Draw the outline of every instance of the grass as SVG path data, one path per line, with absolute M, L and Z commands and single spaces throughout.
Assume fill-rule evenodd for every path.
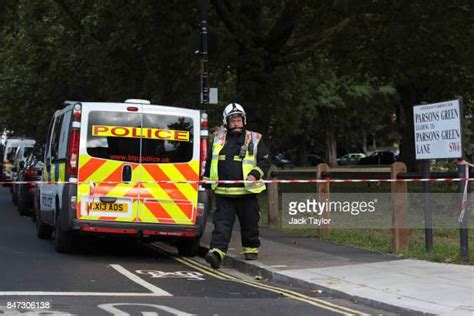
M 460 263 L 460 242 L 459 231 L 455 223 L 456 215 L 437 212 L 433 210 L 433 223 L 451 222 L 453 228 L 439 228 L 433 229 L 433 249 L 429 252 L 425 252 L 424 229 L 409 229 L 409 251 L 395 254 L 400 256 L 414 258 L 436 262 L 455 263 Z M 392 253 L 391 238 L 391 229 L 332 229 L 331 233 L 321 238 L 332 242 L 361 248 L 384 253 Z M 371 184 L 363 183 L 352 183 L 348 184 L 336 183 L 331 185 L 331 193 L 390 193 L 390 183 Z M 279 188 L 281 197 L 281 193 L 316 193 L 316 184 L 280 184 Z M 458 183 L 432 183 L 432 193 L 456 193 L 458 187 Z M 259 195 L 259 200 L 261 212 L 261 225 L 268 226 L 268 198 L 266 193 Z M 320 238 L 318 229 L 291 229 L 278 227 L 278 229 L 316 238 Z M 474 250 L 472 246 L 474 241 L 473 214 L 471 216 L 468 242 L 471 246 L 469 250 L 470 264 L 474 264 Z M 423 209 L 408 209 L 409 221 L 423 223 Z M 423 183 L 408 183 L 408 193 L 423 193 Z M 377 227 L 387 227 L 385 226 L 373 226 Z
M 459 231 L 454 229 L 442 229 L 433 231 L 433 249 L 429 252 L 425 252 L 424 235 L 424 230 L 418 229 L 409 231 L 409 249 L 405 252 L 396 253 L 395 255 L 414 258 L 436 262 L 451 263 L 461 263 L 460 253 Z M 323 239 L 339 244 L 348 245 L 383 253 L 392 253 L 391 248 L 391 235 L 390 230 L 351 230 L 339 229 L 337 230 L 332 230 L 330 234 L 324 237 Z M 304 232 L 292 231 L 308 236 L 319 238 L 318 232 L 314 230 Z M 469 249 L 470 264 L 473 264 L 474 253 L 474 249 Z M 469 240 L 470 245 L 474 240 L 474 236 L 470 235 Z

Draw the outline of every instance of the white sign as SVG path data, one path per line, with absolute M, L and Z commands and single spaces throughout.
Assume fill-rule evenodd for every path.
M 414 117 L 415 148 L 416 152 L 416 159 L 430 159 L 453 158 L 461 158 L 463 150 L 462 145 L 462 138 L 460 104 L 458 100 L 415 106 L 413 111 Z
M 218 104 L 218 88 L 209 88 L 209 104 Z

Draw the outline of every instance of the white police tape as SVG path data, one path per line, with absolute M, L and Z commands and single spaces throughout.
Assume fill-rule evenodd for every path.
M 396 182 L 465 182 L 474 181 L 474 178 L 462 177 L 464 178 L 426 178 L 404 179 L 334 179 L 330 178 L 322 179 L 296 179 L 288 180 L 276 179 L 251 181 L 247 180 L 169 180 L 141 181 L 128 181 L 129 184 L 149 184 L 153 183 L 160 184 L 227 184 L 260 183 L 264 183 L 268 184 L 277 183 L 372 183 L 385 182 L 389 183 Z M 0 184 L 90 184 L 91 181 L 80 182 L 76 181 L 2 181 Z M 125 183 L 119 181 L 94 181 L 95 184 L 112 184 Z
M 267 180 L 258 180 L 254 181 L 244 180 L 219 180 L 215 181 L 209 180 L 166 180 L 144 181 L 128 181 L 129 184 L 149 184 L 153 183 L 160 184 L 227 184 L 260 183 L 264 183 L 268 184 L 277 183 L 366 183 L 389 182 L 453 182 L 474 181 L 474 178 L 469 178 L 428 178 L 406 179 L 333 179 L 329 178 L 325 179 L 286 180 L 277 179 Z M 75 181 L 2 181 L 0 184 L 90 184 L 90 181 L 81 182 Z M 94 184 L 118 184 L 124 182 L 114 181 L 95 181 Z
M 470 176 L 469 173 L 469 169 L 474 166 L 474 164 L 468 162 L 464 160 L 461 160 L 457 161 L 457 165 L 462 165 L 466 166 L 465 171 L 465 178 L 467 179 L 464 184 L 463 192 L 463 196 L 461 202 L 460 211 L 460 215 L 458 219 L 458 223 L 462 223 L 467 209 L 468 186 L 468 182 L 473 179 L 468 180 Z

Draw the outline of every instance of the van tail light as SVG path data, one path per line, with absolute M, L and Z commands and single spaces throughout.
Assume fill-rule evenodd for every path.
M 200 153 L 200 179 L 202 179 L 203 175 L 204 175 L 207 156 L 208 134 L 208 129 L 207 131 L 208 123 L 208 117 L 207 113 L 203 112 L 201 114 L 201 124 Z
M 25 168 L 25 180 L 28 181 L 27 186 L 28 193 L 29 192 L 34 192 L 36 184 L 35 185 L 34 181 L 37 181 L 37 171 L 32 167 L 29 167 Z
M 68 161 L 68 171 L 70 176 L 77 176 L 77 167 L 78 161 L 79 147 L 80 133 L 79 129 L 72 129 L 69 136 L 69 140 Z
M 207 138 L 201 138 L 201 142 L 200 161 L 200 179 L 204 175 L 205 167 L 207 156 Z
M 74 105 L 73 112 L 73 122 L 79 122 L 81 121 L 81 117 L 82 107 L 80 103 L 78 103 Z
M 77 170 L 79 150 L 80 134 L 80 128 L 79 130 L 80 125 L 82 109 L 82 104 L 78 103 L 74 105 L 72 119 L 72 127 L 71 131 L 69 135 L 69 145 L 67 159 L 68 157 L 68 172 L 70 176 L 77 176 Z
M 75 121 L 80 122 L 81 120 L 81 113 L 80 111 L 77 111 L 73 112 L 73 121 Z

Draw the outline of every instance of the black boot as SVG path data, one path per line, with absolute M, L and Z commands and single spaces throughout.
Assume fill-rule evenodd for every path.
M 256 253 L 246 253 L 244 254 L 245 256 L 245 260 L 256 260 L 258 256 L 258 254 Z
M 211 251 L 210 251 L 206 254 L 205 258 L 206 262 L 208 262 L 213 269 L 219 269 L 222 260 L 220 256 L 217 252 Z

